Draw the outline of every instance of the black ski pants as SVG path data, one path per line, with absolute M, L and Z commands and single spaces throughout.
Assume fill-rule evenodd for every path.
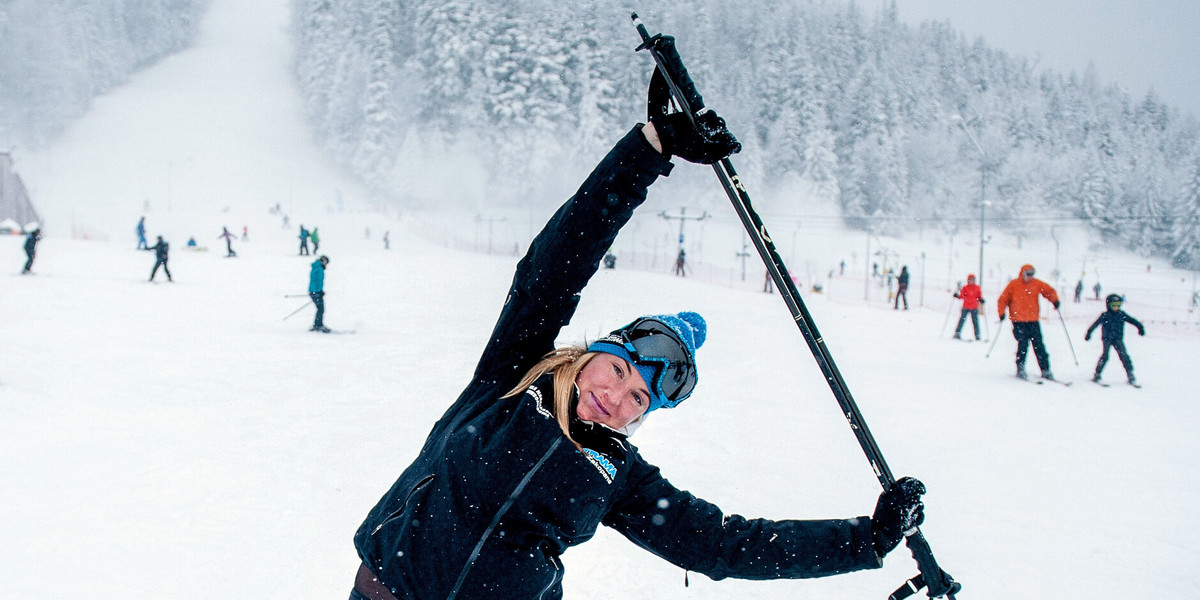
M 27 261 L 23 268 L 23 272 L 29 273 L 31 269 L 36 253 L 37 252 L 27 252 Z
M 160 265 L 168 278 L 168 282 L 172 280 L 172 278 L 167 265 L 167 260 L 157 260 L 152 270 L 150 277 L 150 281 L 153 281 L 157 272 Z
M 300 245 L 299 255 L 310 255 L 309 250 L 308 243 L 306 238 L 302 238 Z
M 1043 373 L 1050 371 L 1050 361 L 1043 340 L 1040 323 L 1033 321 L 1031 322 L 1013 322 L 1013 335 L 1017 342 L 1016 359 L 1016 364 L 1020 369 L 1025 363 L 1029 347 L 1032 343 L 1033 351 L 1038 364 Z
M 314 321 L 313 329 L 323 327 L 324 302 L 323 299 L 324 294 L 322 290 L 318 292 L 310 292 L 309 295 L 316 308 L 316 313 Z
M 955 332 L 955 338 L 961 337 L 961 332 L 965 324 L 968 315 L 970 315 L 976 340 L 981 340 L 978 309 L 967 309 L 963 308 Z
M 904 308 L 908 310 L 907 291 L 908 283 L 899 283 L 894 303 L 894 309 L 898 309 L 902 297 L 903 298 Z
M 1122 339 L 1112 341 L 1105 339 L 1103 342 L 1103 350 L 1095 369 L 1095 376 L 1099 377 L 1109 359 L 1110 348 L 1116 350 L 1117 355 L 1125 370 L 1128 377 L 1133 378 L 1133 364 Z

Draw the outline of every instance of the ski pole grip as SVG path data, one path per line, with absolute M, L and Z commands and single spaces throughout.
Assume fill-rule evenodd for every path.
M 633 13 L 631 17 L 643 42 L 636 50 L 650 49 L 658 67 L 663 73 L 677 102 L 693 116 L 704 108 L 704 101 L 687 71 L 675 46 L 674 36 L 665 36 L 661 34 L 650 35 L 637 14 Z
M 944 596 L 953 600 L 955 594 L 961 589 L 961 585 L 940 567 L 934 557 L 927 541 L 919 529 L 905 538 L 906 544 L 910 550 L 920 572 L 919 580 L 926 585 L 929 598 L 939 598 Z

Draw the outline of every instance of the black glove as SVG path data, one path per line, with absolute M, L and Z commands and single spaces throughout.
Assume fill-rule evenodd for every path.
M 1000 313 L 999 319 L 1000 321 L 1004 321 L 1006 319 L 1006 315 L 1002 313 L 1001 315 Z
M 1087 333 L 1086 335 L 1085 333 L 1084 340 L 1086 341 L 1090 341 L 1091 333 Z
M 740 152 L 741 145 L 728 130 L 724 120 L 713 111 L 705 110 L 695 117 L 695 128 L 685 114 L 680 112 L 650 117 L 663 148 L 663 154 L 668 157 L 675 155 L 690 162 L 704 164 L 713 164 L 730 155 Z
M 1053 307 L 1057 310 L 1059 309 L 1060 305 L 1060 301 L 1056 300 L 1052 302 Z
M 1145 330 L 1143 329 L 1139 329 L 1139 336 L 1144 336 L 1145 334 Z
M 880 495 L 872 518 L 872 540 L 875 552 L 881 558 L 897 547 L 904 536 L 910 533 L 924 521 L 924 506 L 920 499 L 927 489 L 918 479 L 910 477 L 902 477 L 891 488 Z

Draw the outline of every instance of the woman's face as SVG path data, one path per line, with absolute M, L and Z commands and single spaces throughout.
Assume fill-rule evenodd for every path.
M 622 358 L 615 355 L 599 352 L 582 369 L 575 380 L 579 390 L 579 401 L 576 408 L 576 416 L 583 420 L 603 424 L 615 430 L 621 430 L 642 415 L 648 409 L 650 396 L 647 385 L 640 373 Z

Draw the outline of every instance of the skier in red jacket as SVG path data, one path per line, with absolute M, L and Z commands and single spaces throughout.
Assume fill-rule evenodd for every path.
M 984 303 L 980 286 L 976 284 L 976 278 L 975 274 L 968 274 L 967 284 L 954 293 L 954 297 L 962 300 L 961 314 L 954 335 L 954 339 L 961 339 L 961 333 L 967 317 L 970 314 L 976 340 L 981 340 L 979 321 L 979 305 Z

